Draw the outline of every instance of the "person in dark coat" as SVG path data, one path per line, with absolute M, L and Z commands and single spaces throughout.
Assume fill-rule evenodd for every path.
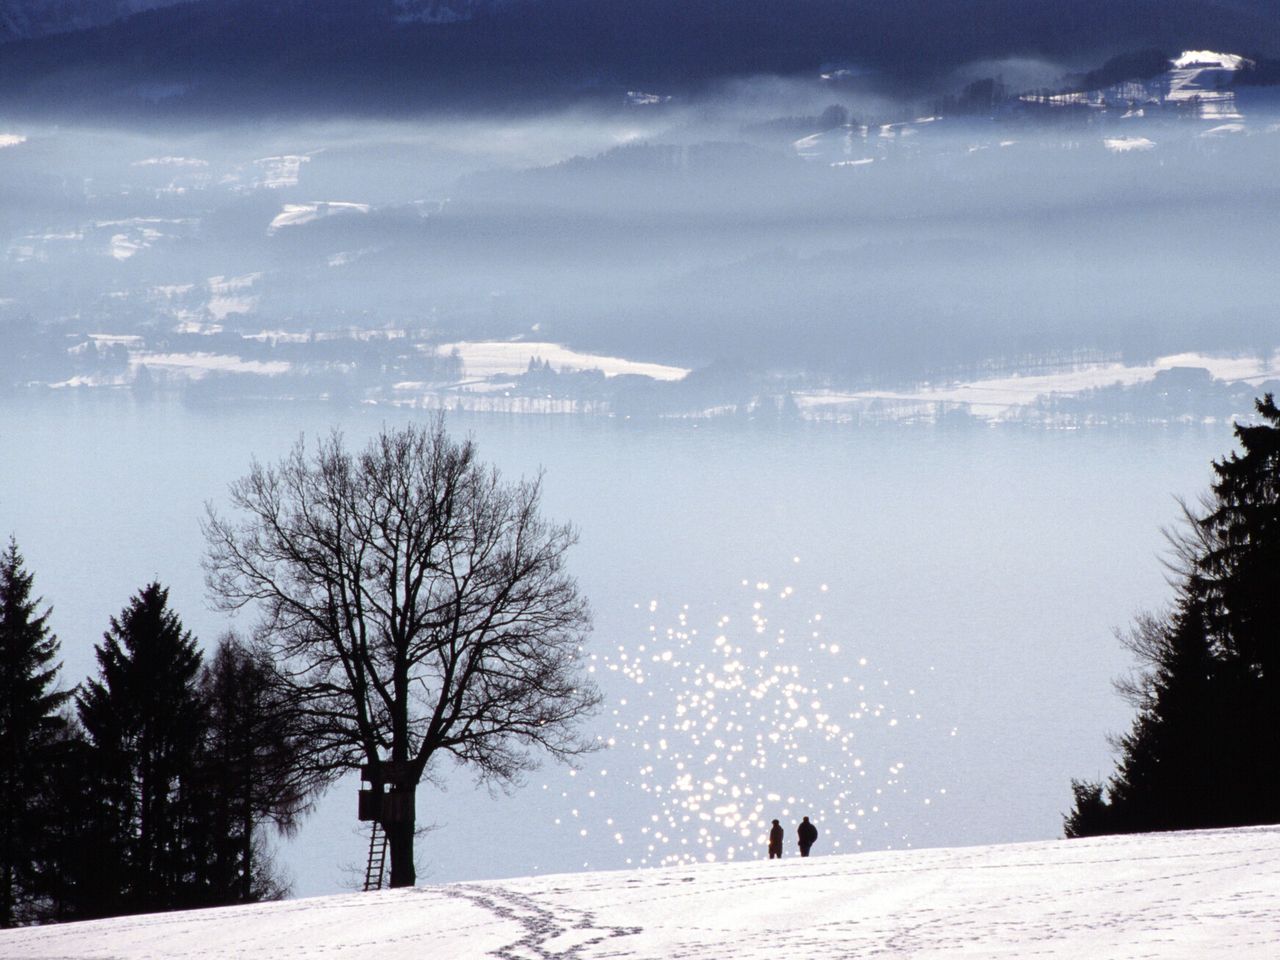
M 798 841 L 800 852 L 802 857 L 808 857 L 810 849 L 817 838 L 818 832 L 815 826 L 810 821 L 806 815 L 797 829 Z
M 772 827 L 769 837 L 769 859 L 781 858 L 784 835 L 784 830 L 777 819 L 772 820 Z

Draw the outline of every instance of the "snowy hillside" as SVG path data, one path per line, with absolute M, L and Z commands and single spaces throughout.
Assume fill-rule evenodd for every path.
M 686 958 L 944 958 L 1157 958 L 1273 960 L 1280 952 L 1280 828 L 1266 828 L 838 856 L 606 873 L 587 873 L 329 897 L 242 908 L 148 916 L 0 932 L 0 955 L 9 958 L 220 958 L 258 956 L 278 958 L 362 957 L 397 958 Z
M 1237 72 L 1255 64 L 1241 55 L 1203 50 L 1188 50 L 1169 62 L 1169 69 L 1147 80 L 1129 80 L 1101 89 L 1076 91 L 1048 96 L 1029 94 L 1020 97 L 1024 102 L 1045 104 L 1054 107 L 1083 107 L 1101 110 L 1122 108 L 1125 120 L 1169 109 L 1181 110 L 1188 115 L 1207 120 L 1240 119 L 1232 86 Z

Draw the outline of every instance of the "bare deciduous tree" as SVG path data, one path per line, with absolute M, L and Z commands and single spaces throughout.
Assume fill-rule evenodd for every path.
M 535 762 L 535 748 L 565 760 L 592 748 L 575 730 L 575 723 L 599 703 L 599 694 L 580 669 L 581 643 L 589 627 L 589 608 L 563 561 L 576 536 L 571 526 L 550 524 L 539 516 L 540 481 L 503 482 L 497 471 L 478 462 L 472 442 L 451 440 L 440 417 L 430 426 L 384 430 L 358 456 L 348 452 L 335 432 L 309 456 L 302 441 L 275 467 L 255 463 L 229 490 L 236 517 L 225 518 L 209 505 L 205 522 L 207 587 L 222 610 L 256 607 L 262 615 L 259 638 L 279 664 L 294 701 L 308 721 L 312 768 L 334 775 L 364 764 L 378 791 L 391 787 L 382 819 L 391 844 L 391 886 L 413 885 L 416 786 L 437 772 L 434 762 L 446 755 L 474 767 L 483 780 L 510 785 Z

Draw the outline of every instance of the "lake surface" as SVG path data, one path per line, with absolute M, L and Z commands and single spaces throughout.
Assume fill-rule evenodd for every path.
M 545 514 L 580 528 L 571 564 L 595 610 L 590 662 L 608 700 L 590 729 L 610 744 L 574 771 L 545 766 L 510 796 L 492 796 L 462 772 L 441 767 L 439 787 L 424 786 L 418 796 L 418 822 L 435 826 L 419 840 L 420 880 L 437 881 L 764 855 L 762 835 L 773 816 L 789 827 L 807 813 L 823 830 L 816 852 L 1029 840 L 1059 835 L 1071 777 L 1098 778 L 1112 769 L 1106 735 L 1126 728 L 1131 712 L 1110 688 L 1129 660 L 1112 635 L 1136 613 L 1166 603 L 1161 528 L 1177 516 L 1176 496 L 1195 497 L 1210 481 L 1209 461 L 1231 449 L 1230 425 L 1065 432 L 1013 428 L 856 428 L 493 416 L 450 420 L 451 429 L 474 433 L 481 455 L 512 477 L 545 471 Z M 231 626 L 248 628 L 208 609 L 202 583 L 200 517 L 255 457 L 274 461 L 298 439 L 340 428 L 355 446 L 381 427 L 425 414 L 389 408 L 278 404 L 197 409 L 175 402 L 64 394 L 0 402 L 0 533 L 16 535 L 62 643 L 68 686 L 93 671 L 93 645 L 133 592 L 154 578 L 171 587 L 170 602 L 206 645 Z M 279 852 L 300 896 L 332 892 L 354 882 L 368 840 L 354 820 L 356 783 L 344 780 Z

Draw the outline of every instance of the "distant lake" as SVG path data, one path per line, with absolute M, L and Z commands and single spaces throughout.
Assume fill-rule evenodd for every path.
M 452 430 L 474 433 L 481 454 L 512 478 L 545 470 L 545 513 L 581 530 L 571 563 L 595 611 L 591 665 L 609 700 L 592 728 L 615 745 L 589 758 L 578 774 L 545 767 L 509 798 L 492 798 L 463 775 L 441 769 L 448 791 L 421 788 L 418 821 L 437 825 L 418 842 L 423 882 L 764 854 L 755 837 L 775 815 L 789 825 L 812 811 L 823 831 L 816 852 L 1025 840 L 1059 835 L 1071 777 L 1102 778 L 1112 768 L 1106 734 L 1125 729 L 1131 714 L 1110 685 L 1130 664 L 1112 634 L 1138 612 L 1167 603 L 1160 528 L 1176 519 L 1175 496 L 1194 497 L 1209 484 L 1209 461 L 1231 449 L 1230 425 L 1063 432 L 1021 428 L 843 427 L 492 416 L 452 419 Z M 244 473 L 252 457 L 274 461 L 303 433 L 310 440 L 337 426 L 357 446 L 380 427 L 424 415 L 393 408 L 274 404 L 195 409 L 175 402 L 68 394 L 0 400 L 0 534 L 15 533 L 62 642 L 68 686 L 93 671 L 93 645 L 134 591 L 154 578 L 170 586 L 173 606 L 206 645 L 232 624 L 205 606 L 198 522 L 206 500 L 223 505 L 227 483 Z M 339 890 L 364 857 L 352 782 L 334 789 L 280 855 L 302 896 Z

